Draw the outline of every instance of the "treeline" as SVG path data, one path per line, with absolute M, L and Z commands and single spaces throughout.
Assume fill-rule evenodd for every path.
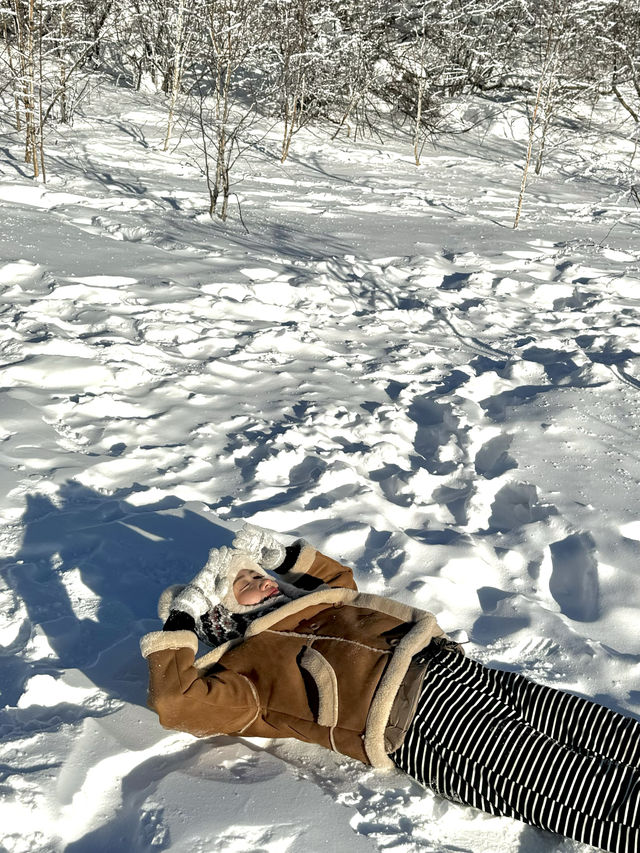
M 170 145 L 179 123 L 199 145 L 213 212 L 226 218 L 230 190 L 229 173 L 243 146 L 255 138 L 256 116 L 270 117 L 282 130 L 280 156 L 285 161 L 297 131 L 311 122 L 324 124 L 335 135 L 375 134 L 382 117 L 410 132 L 416 165 L 428 135 L 447 128 L 447 103 L 466 93 L 488 93 L 501 100 L 518 99 L 530 105 L 531 129 L 537 140 L 536 167 L 541 166 L 548 129 L 577 105 L 592 104 L 602 97 L 616 98 L 637 126 L 640 116 L 640 4 L 633 0 L 286 0 L 0 0 L 0 93 L 10 120 L 25 140 L 25 158 L 36 176 L 46 177 L 45 146 L 47 128 L 58 122 L 70 124 L 97 70 L 117 76 L 122 84 L 166 93 L 165 149 Z

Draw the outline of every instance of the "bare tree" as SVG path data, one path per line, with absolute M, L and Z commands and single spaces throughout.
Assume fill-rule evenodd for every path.
M 34 175 L 44 178 L 45 130 L 56 122 L 70 123 L 91 71 L 101 67 L 119 73 L 131 85 L 167 95 L 167 121 L 163 147 L 168 148 L 182 108 L 198 143 L 209 187 L 211 212 L 227 217 L 231 167 L 250 141 L 257 112 L 281 122 L 280 159 L 289 157 L 295 134 L 311 122 L 331 126 L 333 135 L 377 132 L 381 113 L 390 117 L 394 127 L 409 128 L 415 164 L 419 166 L 426 139 L 449 126 L 445 105 L 470 94 L 500 93 L 500 99 L 527 104 L 530 122 L 516 221 L 520 216 L 530 167 L 540 174 L 547 152 L 576 130 L 579 107 L 605 95 L 616 98 L 633 122 L 635 134 L 640 124 L 640 10 L 636 0 L 429 0 L 177 0 L 0 0 L 0 94 L 24 145 Z
M 413 0 L 404 0 L 393 7 L 394 13 L 389 22 L 385 55 L 391 71 L 383 92 L 384 97 L 394 106 L 402 118 L 410 120 L 412 144 L 416 166 L 420 166 L 420 156 L 428 135 L 436 126 L 439 114 L 439 103 L 438 82 L 441 77 L 443 69 L 437 46 L 432 42 L 430 16 L 434 9 Z
M 42 101 L 40 72 L 42 60 L 41 19 L 41 7 L 36 5 L 36 0 L 14 0 L 14 16 L 17 56 L 15 83 L 22 110 L 22 122 L 19 117 L 17 123 L 24 129 L 25 145 L 25 161 L 31 165 L 34 177 L 39 177 L 44 170 L 44 153 L 42 143 Z
M 100 37 L 100 31 L 88 39 L 83 27 L 84 19 L 79 5 L 72 0 L 11 0 L 11 6 L 5 9 L 4 23 L 5 51 L 4 56 L 13 91 L 16 114 L 16 129 L 24 134 L 25 148 L 25 161 L 31 165 L 34 177 L 46 180 L 45 157 L 45 126 L 52 121 L 70 123 L 79 96 L 84 87 L 83 78 L 88 73 L 87 60 Z
M 205 0 L 200 7 L 200 23 L 204 37 L 195 62 L 201 73 L 192 89 L 192 99 L 196 105 L 193 116 L 197 129 L 210 202 L 209 213 L 226 221 L 230 194 L 230 172 L 247 141 L 246 135 L 257 114 L 256 97 L 251 85 L 251 74 L 256 48 L 261 42 L 263 20 L 260 7 L 250 0 Z
M 603 53 L 610 58 L 610 90 L 637 126 L 640 122 L 640 9 L 636 3 L 629 0 L 616 0 L 607 4 L 606 13 L 599 21 L 597 44 Z
M 307 94 L 313 74 L 312 66 L 314 58 L 310 54 L 312 0 L 273 0 L 264 6 L 269 17 L 271 28 L 271 35 L 268 46 L 269 69 L 274 96 L 276 114 L 283 122 L 283 133 L 281 147 L 281 162 L 286 161 L 294 133 L 302 127 L 305 119 Z
M 126 64 L 131 70 L 134 85 L 136 89 L 146 88 L 152 91 L 167 91 L 170 72 L 170 57 L 171 53 L 169 25 L 172 4 L 166 0 L 131 0 L 131 6 L 120 6 L 120 14 L 115 17 L 114 34 Z
M 189 47 L 192 40 L 193 30 L 189 23 L 192 6 L 191 0 L 177 0 L 177 4 L 170 17 L 169 21 L 170 43 L 174 47 L 170 60 L 171 71 L 168 77 L 167 91 L 169 98 L 167 126 L 164 144 L 164 151 L 168 149 L 173 129 L 178 96 L 181 90 L 182 79 L 188 57 Z

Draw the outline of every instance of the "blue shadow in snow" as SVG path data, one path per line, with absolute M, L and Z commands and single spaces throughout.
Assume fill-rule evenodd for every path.
M 135 506 L 120 497 L 106 497 L 71 481 L 62 487 L 55 501 L 44 495 L 29 495 L 22 523 L 25 532 L 21 548 L 11 557 L 0 561 L 0 571 L 8 587 L 16 592 L 27 610 L 27 618 L 16 638 L 0 658 L 0 679 L 3 707 L 0 711 L 0 734 L 16 729 L 17 716 L 29 715 L 30 709 L 15 708 L 27 678 L 39 673 L 55 674 L 62 669 L 79 669 L 112 698 L 143 705 L 146 700 L 147 666 L 140 656 L 138 642 L 143 633 L 161 628 L 156 616 L 158 596 L 168 584 L 189 580 L 207 560 L 209 548 L 230 544 L 233 534 L 226 528 L 178 500 L 169 499 L 153 505 Z M 20 655 L 37 623 L 53 653 L 36 660 Z

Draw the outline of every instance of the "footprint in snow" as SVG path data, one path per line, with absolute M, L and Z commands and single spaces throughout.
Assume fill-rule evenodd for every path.
M 551 505 L 540 504 L 536 486 L 525 483 L 508 483 L 499 490 L 495 496 L 491 509 L 489 524 L 490 529 L 502 532 L 508 532 L 523 525 L 540 521 L 558 512 L 556 508 Z
M 460 428 L 459 422 L 450 405 L 435 402 L 427 395 L 415 397 L 408 409 L 407 415 L 418 425 L 414 440 L 414 448 L 422 459 L 421 465 L 433 474 L 442 475 L 449 474 L 456 470 L 464 454 L 464 429 Z
M 552 571 L 549 583 L 550 592 L 564 614 L 577 621 L 594 621 L 599 617 L 600 600 L 597 562 L 594 555 L 595 549 L 595 542 L 589 533 L 579 533 L 570 535 L 562 540 L 551 544 Z
M 511 436 L 505 435 L 498 435 L 486 442 L 480 449 L 476 455 L 475 460 L 475 472 L 487 479 L 492 479 L 500 476 L 509 470 L 518 467 L 518 463 L 508 452 L 512 440 Z

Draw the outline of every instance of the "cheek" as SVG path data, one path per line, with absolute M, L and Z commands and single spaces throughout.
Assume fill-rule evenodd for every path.
M 265 596 L 265 592 L 261 590 L 256 589 L 251 592 L 251 603 L 256 604 L 263 600 Z
M 255 589 L 246 589 L 236 596 L 237 603 L 244 605 L 251 605 L 259 603 L 262 599 L 263 593 Z

